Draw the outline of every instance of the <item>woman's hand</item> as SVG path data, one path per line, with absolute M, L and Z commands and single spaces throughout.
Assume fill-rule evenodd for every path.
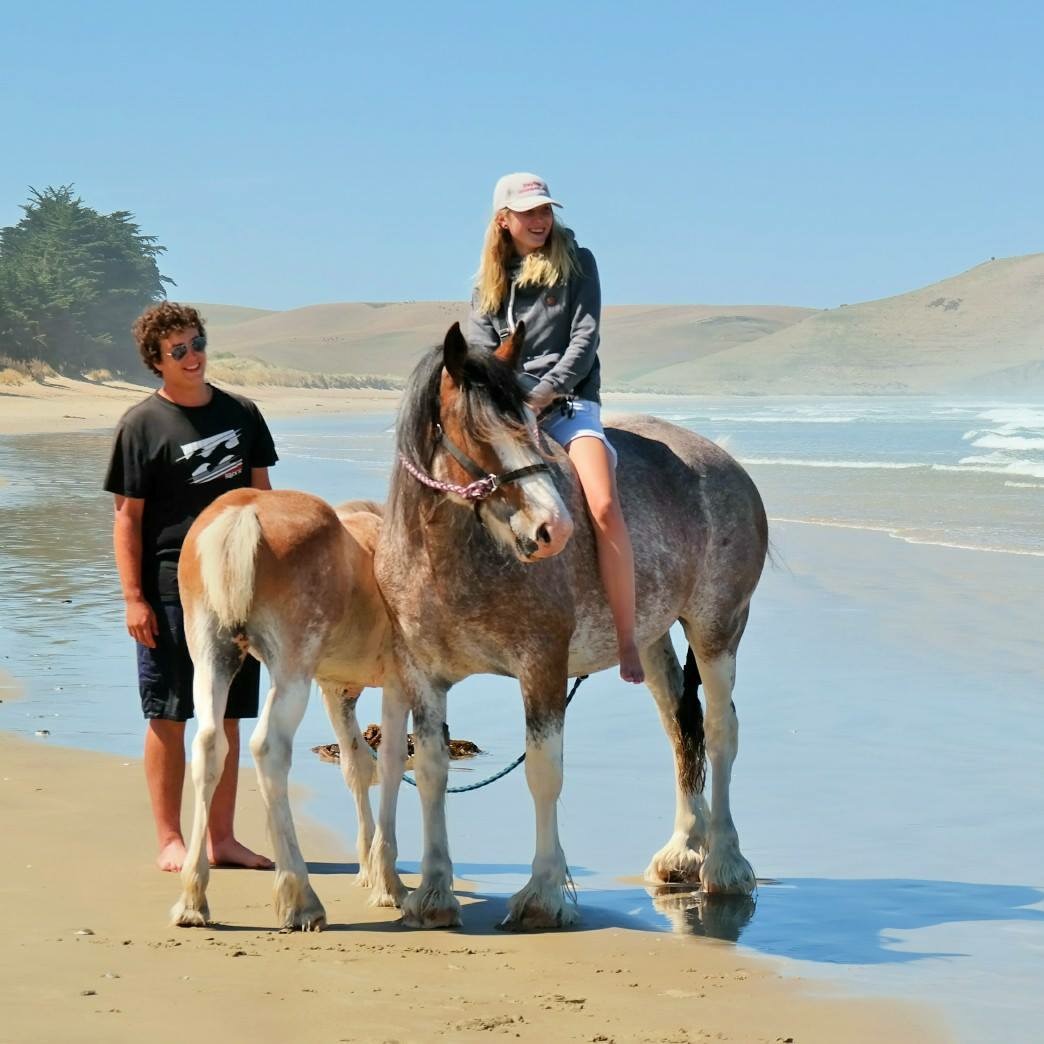
M 553 401 L 556 396 L 556 392 L 553 386 L 546 382 L 542 382 L 537 384 L 527 397 L 527 405 L 538 415 Z

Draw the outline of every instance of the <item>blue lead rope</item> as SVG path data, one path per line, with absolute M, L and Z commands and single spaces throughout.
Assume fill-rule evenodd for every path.
M 484 787 L 509 774 L 523 762 L 526 756 L 524 751 L 503 769 L 476 783 L 454 787 L 448 787 L 445 792 L 451 794 L 473 791 Z M 575 680 L 566 700 L 566 708 L 573 698 L 580 684 L 588 676 L 579 676 Z M 418 786 L 415 779 L 404 773 L 402 777 L 402 781 L 414 787 Z M 370 748 L 371 755 L 376 761 L 378 757 L 377 751 Z

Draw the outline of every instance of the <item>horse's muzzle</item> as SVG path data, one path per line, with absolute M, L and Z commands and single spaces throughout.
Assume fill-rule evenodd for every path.
M 516 535 L 515 547 L 517 556 L 524 562 L 533 562 L 552 557 L 560 553 L 565 547 L 572 535 L 574 527 L 570 519 L 556 519 L 551 521 L 546 521 L 537 526 L 532 534 Z

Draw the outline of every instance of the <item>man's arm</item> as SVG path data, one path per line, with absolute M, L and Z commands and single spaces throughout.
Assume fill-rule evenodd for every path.
M 262 490 L 271 490 L 272 486 L 270 480 L 267 467 L 262 468 L 251 468 L 251 488 Z
M 158 629 L 154 613 L 144 597 L 142 589 L 142 522 L 145 500 L 116 495 L 113 536 L 115 558 L 126 608 L 126 624 L 128 632 L 136 641 L 150 648 L 155 648 L 155 639 Z

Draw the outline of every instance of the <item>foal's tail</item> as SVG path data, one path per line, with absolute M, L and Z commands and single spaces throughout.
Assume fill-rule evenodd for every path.
M 697 662 L 690 646 L 688 649 L 683 671 L 683 690 L 677 713 L 677 719 L 681 737 L 684 770 L 680 773 L 680 784 L 688 793 L 702 793 L 705 785 L 705 759 L 706 755 L 702 706 L 698 694 L 701 678 Z
M 256 504 L 228 506 L 197 537 L 197 550 L 206 601 L 223 628 L 234 628 L 246 622 L 253 602 L 255 582 L 255 564 L 262 533 Z

